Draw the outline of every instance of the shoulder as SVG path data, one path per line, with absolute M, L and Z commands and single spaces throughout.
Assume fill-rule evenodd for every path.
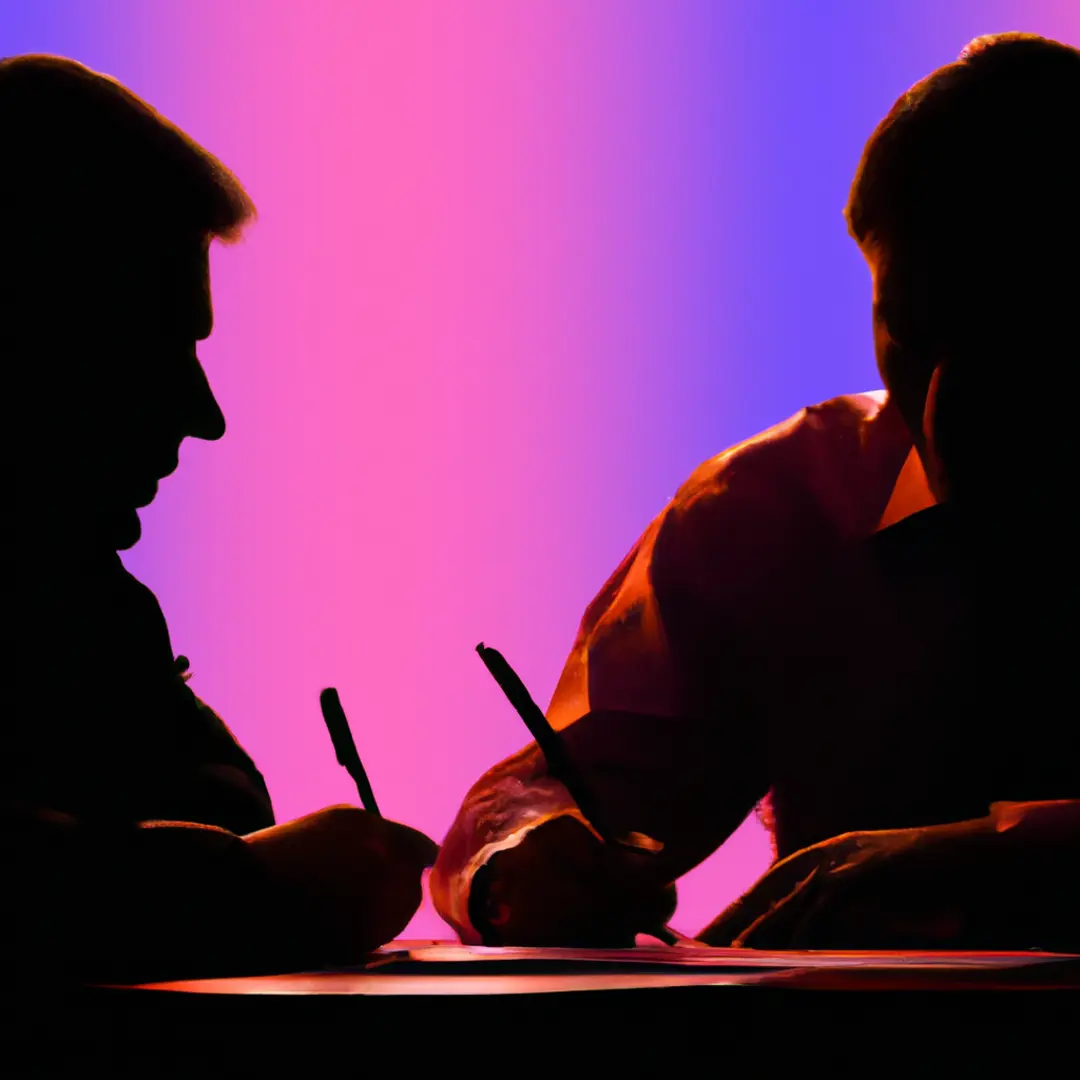
M 113 585 L 129 613 L 139 615 L 144 618 L 165 621 L 157 596 L 148 586 L 137 578 L 126 568 L 118 554 L 115 561 L 110 568 L 110 575 Z
M 838 397 L 800 410 L 788 419 L 702 463 L 685 482 L 658 521 L 653 572 L 657 587 L 684 585 L 702 599 L 712 584 L 729 595 L 733 589 L 757 588 L 761 580 L 847 538 L 870 534 L 880 519 L 912 443 L 884 391 Z
M 152 590 L 131 573 L 117 556 L 108 571 L 110 582 L 109 594 L 113 599 L 111 619 L 122 639 L 129 642 L 134 653 L 163 658 L 167 652 L 170 666 L 172 662 L 172 648 L 166 619 L 158 599 Z
M 676 511 L 697 509 L 734 498 L 754 497 L 762 486 L 782 485 L 790 489 L 818 487 L 835 476 L 835 466 L 848 466 L 844 473 L 860 467 L 868 454 L 885 451 L 899 443 L 905 443 L 900 461 L 911 445 L 906 433 L 902 432 L 884 391 L 844 396 L 804 408 L 783 421 L 701 463 L 679 490 L 671 508 Z M 884 439 L 870 437 L 878 428 Z

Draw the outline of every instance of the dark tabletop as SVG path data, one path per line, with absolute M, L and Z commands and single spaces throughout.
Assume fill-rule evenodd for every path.
M 395 943 L 362 969 L 166 984 L 149 987 L 19 988 L 5 1013 L 7 1044 L 20 1040 L 37 1055 L 68 1053 L 85 1066 L 135 1057 L 157 1071 L 163 1058 L 269 1068 L 287 1061 L 304 1063 L 309 1075 L 366 1075 L 385 1054 L 426 1069 L 493 1055 L 527 1074 L 595 1075 L 597 1068 L 636 1066 L 636 1075 L 697 1073 L 697 1063 L 784 1061 L 795 1064 L 819 1057 L 961 1055 L 970 1068 L 976 1060 L 1000 1065 L 1004 1054 L 1019 1054 L 1029 1067 L 1067 1048 L 1080 1008 L 1080 958 L 1042 954 L 749 954 L 665 958 L 663 950 L 630 950 L 620 956 L 532 950 L 466 950 L 457 945 L 425 953 L 416 943 Z M 341 1058 L 344 1071 L 328 1064 Z

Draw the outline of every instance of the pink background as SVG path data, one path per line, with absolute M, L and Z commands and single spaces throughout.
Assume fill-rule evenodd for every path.
M 179 468 L 144 515 L 144 540 L 124 560 L 160 597 L 177 650 L 192 658 L 194 688 L 224 716 L 264 770 L 281 819 L 356 797 L 319 720 L 318 690 L 337 685 L 384 812 L 442 838 L 466 788 L 487 767 L 528 740 L 472 649 L 481 639 L 503 650 L 543 705 L 553 689 L 585 606 L 643 529 L 698 462 L 817 399 L 875 388 L 866 273 L 840 216 L 863 141 L 898 94 L 981 32 L 1023 28 L 1077 43 L 1080 7 L 1069 0 L 821 0 L 766 0 L 388 3 L 264 0 L 102 0 L 13 3 L 0 10 L 3 52 L 61 52 L 121 79 L 225 161 L 248 187 L 261 216 L 241 245 L 213 253 L 216 331 L 201 353 L 230 425 L 221 444 L 186 443 Z M 697 930 L 768 865 L 768 841 L 754 819 L 683 883 L 676 927 Z M 445 936 L 439 918 L 425 905 L 409 933 Z

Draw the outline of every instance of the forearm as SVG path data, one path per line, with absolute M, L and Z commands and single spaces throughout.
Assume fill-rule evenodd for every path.
M 1056 852 L 1080 855 L 1080 799 L 1025 803 L 1009 802 L 996 803 L 992 806 L 989 818 L 993 823 L 996 832 L 1008 836 L 1014 845 L 1031 845 Z
M 895 947 L 1024 948 L 1035 946 L 1067 950 L 1079 949 L 1075 913 L 1080 907 L 1076 868 L 1080 860 L 1080 801 L 1048 803 L 996 804 L 984 818 L 923 828 L 846 834 L 810 847 L 775 865 L 740 901 L 730 907 L 699 937 L 713 945 L 737 944 L 757 948 L 888 948 Z
M 8 954 L 20 968 L 84 980 L 125 982 L 246 973 L 309 965 L 318 951 L 296 935 L 306 921 L 297 917 L 296 901 L 269 882 L 242 839 L 219 828 L 167 822 L 135 823 L 125 827 L 95 828 L 65 815 L 24 808 L 4 814 L 2 837 L 8 878 L 5 896 Z

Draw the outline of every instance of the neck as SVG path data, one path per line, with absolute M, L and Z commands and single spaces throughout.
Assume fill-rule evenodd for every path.
M 76 574 L 107 563 L 116 557 L 116 550 L 102 538 L 96 538 L 91 530 L 85 529 L 85 521 L 76 521 L 52 512 L 25 513 L 13 513 L 10 518 L 10 530 L 3 545 L 9 557 L 18 566 L 53 575 Z
M 100 547 L 64 545 L 53 543 L 27 543 L 12 542 L 5 545 L 10 563 L 19 568 L 19 572 L 28 572 L 33 575 L 44 574 L 53 577 L 65 577 L 76 576 L 108 565 L 117 558 L 117 553 Z

